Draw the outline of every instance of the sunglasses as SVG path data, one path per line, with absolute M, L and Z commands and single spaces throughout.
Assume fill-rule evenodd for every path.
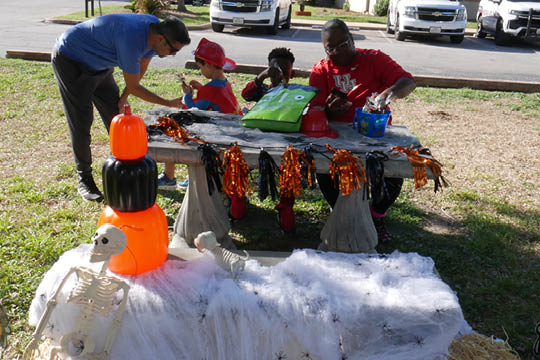
M 181 50 L 176 48 L 175 48 L 171 42 L 170 41 L 165 34 L 162 34 L 163 37 L 170 48 L 171 49 L 170 53 L 173 54 L 175 54 Z
M 326 53 L 329 54 L 333 52 L 341 50 L 349 46 L 350 40 L 351 39 L 348 39 L 338 45 L 333 47 L 324 47 Z

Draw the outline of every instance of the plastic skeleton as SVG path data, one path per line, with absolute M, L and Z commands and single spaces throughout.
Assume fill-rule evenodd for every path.
M 87 359 L 99 359 L 108 357 L 117 334 L 121 326 L 121 322 L 128 298 L 129 285 L 116 277 L 106 275 L 106 270 L 111 256 L 120 254 L 126 247 L 127 239 L 125 234 L 118 228 L 110 224 L 105 224 L 99 227 L 92 238 L 94 245 L 91 251 L 90 262 L 94 263 L 104 261 L 100 273 L 86 267 L 74 267 L 70 269 L 52 296 L 48 301 L 46 310 L 42 316 L 34 333 L 33 338 L 25 350 L 23 359 L 30 359 L 37 347 L 43 332 L 52 313 L 57 304 L 57 297 L 68 279 L 74 272 L 77 276 L 77 281 L 67 300 L 67 304 L 71 302 L 81 306 L 82 310 L 75 324 L 75 331 L 62 336 L 60 340 L 60 345 L 53 348 L 50 355 L 51 360 L 57 355 L 65 355 L 73 357 L 83 357 Z M 109 331 L 104 349 L 100 352 L 95 352 L 95 341 L 89 336 L 96 311 L 106 318 L 111 310 L 116 292 L 123 289 L 123 297 Z
M 233 278 L 235 277 L 237 271 L 244 269 L 245 261 L 249 259 L 249 254 L 244 250 L 245 255 L 247 256 L 243 257 L 226 249 L 221 248 L 219 243 L 217 242 L 215 234 L 211 231 L 207 231 L 199 234 L 194 240 L 194 243 L 200 252 L 210 251 L 214 256 L 219 266 L 228 271 L 231 271 Z

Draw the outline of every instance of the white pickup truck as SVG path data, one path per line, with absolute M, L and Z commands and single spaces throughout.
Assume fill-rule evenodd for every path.
M 467 14 L 465 6 L 459 1 L 455 0 L 390 0 L 388 11 L 387 32 L 395 35 L 396 40 L 403 41 L 407 35 L 429 35 L 434 36 L 449 35 L 452 43 L 459 43 L 463 42 L 466 25 Z
M 493 34 L 496 45 L 505 45 L 512 37 L 526 39 L 540 40 L 540 0 L 530 0 L 526 1 L 516 0 L 480 0 L 477 16 L 477 30 L 476 37 L 483 38 L 488 34 Z

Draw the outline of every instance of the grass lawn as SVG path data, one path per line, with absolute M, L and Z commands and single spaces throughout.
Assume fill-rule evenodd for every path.
M 412 180 L 405 181 L 402 193 L 388 215 L 389 228 L 396 235 L 393 243 L 378 247 L 379 253 L 414 252 L 433 258 L 443 280 L 457 293 L 466 318 L 474 329 L 485 335 L 506 339 L 527 360 L 533 360 L 532 348 L 536 335 L 533 329 L 540 319 L 540 199 L 538 188 L 540 181 L 540 94 L 531 94 L 476 91 L 468 89 L 440 89 L 418 88 L 412 95 L 393 104 L 394 123 L 408 126 L 444 165 L 445 175 L 452 186 L 434 195 L 431 181 L 426 187 L 415 191 Z M 29 306 L 35 291 L 44 274 L 62 253 L 82 243 L 89 243 L 104 205 L 85 202 L 76 194 L 76 177 L 64 112 L 50 64 L 0 58 L 0 120 L 2 127 L 0 142 L 0 295 L 11 321 L 12 328 L 6 358 L 19 357 L 33 330 L 27 323 Z M 274 204 L 269 199 L 261 203 L 253 194 L 246 218 L 232 226 L 231 235 L 239 248 L 286 251 L 296 248 L 315 247 L 329 210 L 319 191 L 305 191 L 295 204 L 298 231 L 292 236 L 283 235 L 275 220 Z M 175 77 L 176 69 L 150 68 L 142 83 L 150 89 L 166 97 L 181 96 Z M 95 176 L 101 189 L 101 167 L 109 153 L 108 136 L 96 114 L 96 120 L 92 130 L 92 147 Z M 158 201 L 171 226 L 178 212 L 184 192 L 159 192 Z M 242 87 L 254 76 L 234 73 L 228 75 L 238 99 Z M 141 115 L 154 106 L 131 97 L 133 112 Z M 197 71 L 185 70 L 186 78 L 204 81 Z M 178 165 L 177 177 L 182 180 L 186 175 L 185 167 Z M 116 72 L 117 80 L 122 83 L 121 74 Z

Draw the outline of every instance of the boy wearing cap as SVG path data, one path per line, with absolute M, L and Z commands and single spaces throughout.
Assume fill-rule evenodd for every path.
M 194 52 L 195 57 L 195 61 L 204 77 L 211 80 L 204 85 L 195 80 L 190 81 L 189 85 L 182 81 L 182 89 L 184 93 L 183 102 L 187 108 L 197 108 L 203 110 L 209 110 L 232 114 L 240 114 L 240 108 L 231 86 L 224 74 L 224 70 L 233 70 L 236 66 L 234 61 L 225 57 L 224 49 L 220 45 L 205 38 L 202 38 Z M 175 167 L 175 163 L 165 163 L 165 171 L 158 178 L 158 185 L 159 189 L 172 190 L 176 188 Z M 194 98 L 194 91 L 198 92 Z

